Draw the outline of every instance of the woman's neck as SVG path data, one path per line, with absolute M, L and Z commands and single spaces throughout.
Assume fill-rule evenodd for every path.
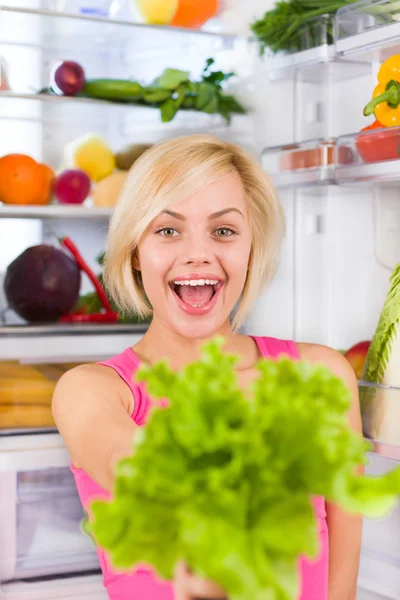
M 153 321 L 142 339 L 133 347 L 135 352 L 142 361 L 151 364 L 166 358 L 173 369 L 180 369 L 184 367 L 188 364 L 195 361 L 200 357 L 202 347 L 207 340 L 203 339 L 188 339 L 170 330 L 156 321 Z M 225 340 L 225 351 L 235 353 L 235 348 L 237 345 L 237 338 L 243 337 L 233 332 L 229 322 L 213 335 L 221 335 Z
M 188 339 L 168 329 L 157 321 L 153 321 L 144 336 L 133 348 L 135 353 L 142 362 L 149 364 L 153 364 L 163 359 L 167 359 L 172 369 L 179 370 L 200 358 L 201 351 L 206 339 Z M 224 351 L 239 357 L 236 367 L 236 371 L 244 371 L 253 367 L 261 355 L 257 345 L 251 337 L 235 333 L 232 329 L 228 322 L 211 336 L 221 335 L 225 339 Z

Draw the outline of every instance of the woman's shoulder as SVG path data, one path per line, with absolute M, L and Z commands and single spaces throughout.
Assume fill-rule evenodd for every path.
M 94 397 L 106 395 L 110 398 L 114 398 L 121 401 L 127 412 L 131 412 L 132 397 L 122 379 L 116 371 L 104 365 L 97 363 L 84 363 L 66 371 L 58 381 L 53 398 L 53 407 L 56 402 L 61 403 L 64 401 L 68 403 L 71 397 L 78 397 L 82 398 L 88 395 L 93 398 Z
M 349 383 L 354 384 L 356 381 L 354 371 L 347 359 L 338 351 L 328 346 L 318 344 L 301 342 L 296 344 L 300 358 L 314 364 L 321 363 L 328 367 L 334 374 L 340 377 Z

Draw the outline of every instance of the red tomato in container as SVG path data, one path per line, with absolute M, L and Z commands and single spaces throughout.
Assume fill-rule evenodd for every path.
M 396 159 L 400 159 L 400 128 L 396 127 L 385 127 L 377 121 L 362 130 L 360 135 L 357 136 L 355 140 L 356 147 L 360 156 L 364 162 L 370 163 Z

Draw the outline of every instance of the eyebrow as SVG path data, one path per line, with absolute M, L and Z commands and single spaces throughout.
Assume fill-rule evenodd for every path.
M 230 208 L 223 209 L 212 214 L 208 217 L 208 220 L 213 220 L 226 214 L 230 212 L 236 212 L 242 216 L 244 219 L 244 215 L 239 209 L 232 207 Z M 166 214 L 177 219 L 182 221 L 186 221 L 186 217 L 183 215 L 170 210 L 166 210 L 161 214 Z

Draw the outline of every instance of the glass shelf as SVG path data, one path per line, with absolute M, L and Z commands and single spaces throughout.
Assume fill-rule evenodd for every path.
M 33 20 L 44 19 L 52 23 L 55 28 L 54 35 L 60 35 L 66 37 L 85 35 L 90 39 L 92 34 L 103 36 L 110 38 L 114 36 L 127 36 L 131 37 L 133 35 L 132 28 L 139 28 L 148 32 L 154 31 L 156 35 L 161 32 L 173 34 L 178 32 L 199 36 L 211 36 L 217 38 L 235 39 L 239 36 L 233 32 L 224 31 L 222 27 L 218 26 L 218 21 L 214 19 L 212 21 L 214 25 L 206 24 L 200 29 L 167 26 L 165 25 L 153 25 L 145 23 L 100 16 L 70 13 L 54 10 L 7 6 L 2 5 L 0 11 L 5 15 L 19 15 L 24 14 L 33 18 Z M 1 34 L 5 34 L 4 28 Z
M 363 429 L 364 436 L 373 443 L 373 451 L 378 454 L 400 461 L 400 421 L 399 417 L 400 405 L 400 387 L 384 385 L 361 381 L 358 382 Z
M 336 180 L 338 184 L 366 184 L 396 181 L 400 179 L 400 126 L 366 131 L 358 133 L 339 137 L 337 141 L 336 172 Z M 349 160 L 343 164 L 341 151 L 345 148 Z
M 49 93 L 24 93 L 9 91 L 0 91 L 0 100 L 29 100 L 49 103 L 74 103 L 94 105 L 114 106 L 117 105 L 125 108 L 133 106 L 137 108 L 140 105 L 134 104 L 122 103 L 90 98 L 75 96 L 66 96 Z
M 268 148 L 263 151 L 261 159 L 263 167 L 270 176 L 276 187 L 281 188 L 286 188 L 335 183 L 334 163 L 335 151 L 335 141 L 318 139 L 296 144 Z M 343 161 L 345 158 L 345 150 L 343 150 Z
M 361 60 L 383 60 L 388 56 L 400 51 L 400 4 L 389 0 L 363 0 L 341 8 L 337 12 L 335 24 L 336 50 L 339 55 L 348 56 L 358 55 Z
M 148 324 L 56 324 L 52 325 L 6 325 L 0 326 L 0 360 L 17 360 L 23 363 L 37 364 L 49 362 L 82 362 L 103 360 L 119 353 L 138 342 L 148 328 Z
M 0 218 L 36 218 L 38 219 L 49 218 L 88 219 L 108 219 L 113 212 L 113 208 L 98 208 L 93 206 L 77 205 L 63 205 L 51 204 L 43 206 L 27 205 L 7 205 L 0 203 Z
M 204 112 L 187 109 L 180 109 L 172 121 L 166 123 L 162 123 L 160 108 L 138 104 L 103 100 L 74 96 L 60 96 L 48 93 L 23 93 L 11 91 L 0 91 L 0 119 L 9 119 L 24 120 L 26 112 L 29 120 L 35 121 L 44 120 L 59 119 L 59 111 L 63 110 L 63 120 L 96 119 L 97 116 L 101 121 L 105 116 L 99 112 L 102 108 L 106 110 L 111 108 L 126 116 L 130 112 L 139 111 L 137 115 L 133 115 L 135 130 L 147 128 L 152 126 L 166 128 L 175 126 L 178 121 L 182 121 L 181 125 L 190 127 L 195 115 L 196 126 L 207 126 L 229 128 L 228 124 L 222 116 L 216 113 L 210 114 Z M 246 114 L 232 114 L 231 122 L 247 122 L 251 117 L 251 111 Z M 27 112 L 25 102 L 31 102 L 38 110 Z M 39 108 L 41 102 L 46 106 L 46 113 L 43 113 Z M 94 106 L 97 111 L 92 111 Z

